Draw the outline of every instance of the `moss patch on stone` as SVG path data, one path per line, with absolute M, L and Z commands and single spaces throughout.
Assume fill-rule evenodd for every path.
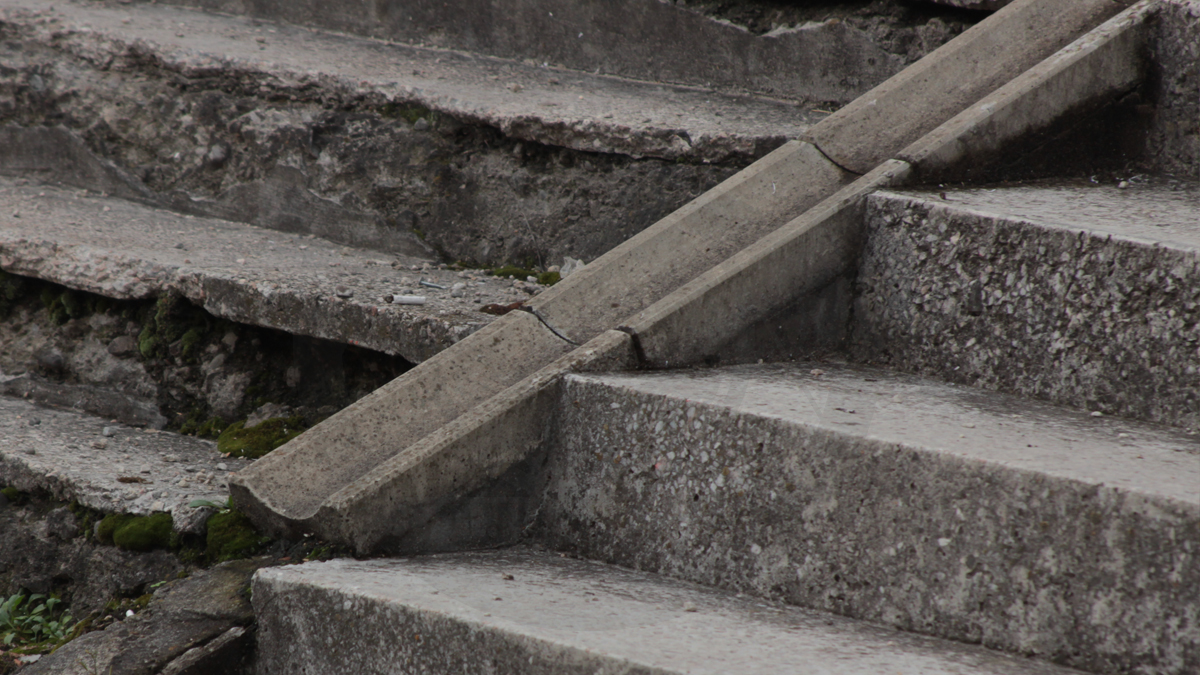
M 218 438 L 218 451 L 238 457 L 259 458 L 288 442 L 304 431 L 303 417 L 298 416 L 269 419 L 246 429 L 244 421 L 236 422 L 224 430 Z
M 110 514 L 100 521 L 96 531 L 97 538 L 103 543 L 110 543 L 127 550 L 143 552 L 152 550 L 169 548 L 172 544 L 173 520 L 169 513 L 161 512 L 146 516 L 139 516 L 131 514 Z
M 254 555 L 272 540 L 258 533 L 245 515 L 234 509 L 215 514 L 208 519 L 206 541 L 209 562 L 220 562 Z
M 11 503 L 18 504 L 22 503 L 25 499 L 26 495 L 14 487 L 9 486 L 0 489 L 0 494 Z

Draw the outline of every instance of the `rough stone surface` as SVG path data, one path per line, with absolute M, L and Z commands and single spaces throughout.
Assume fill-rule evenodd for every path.
M 93 543 L 82 530 L 85 520 L 61 504 L 35 498 L 23 504 L 10 503 L 0 506 L 0 590 L 6 598 L 19 591 L 38 593 L 60 592 L 77 620 L 102 610 L 111 599 L 138 597 L 149 591 L 150 585 L 176 575 L 182 567 L 178 559 L 166 551 L 136 553 Z
M 248 596 L 250 577 L 261 565 L 261 561 L 246 560 L 227 563 L 197 573 L 186 579 L 172 582 L 156 591 L 147 610 L 98 632 L 89 633 L 76 639 L 21 672 L 31 675 L 83 675 L 89 673 L 120 673 L 132 675 L 151 675 L 162 672 L 217 672 L 235 674 L 249 673 L 243 658 L 233 658 L 231 669 L 224 669 L 219 661 L 208 662 L 209 670 L 186 670 L 195 667 L 196 651 L 209 644 L 219 647 L 237 634 L 233 629 L 252 623 L 254 617 Z
M 852 352 L 857 358 L 993 389 L 1000 389 L 1098 411 L 1194 428 L 1200 425 L 1200 294 L 1200 230 L 1195 216 L 1200 206 L 1200 187 L 1186 182 L 1142 179 L 1126 185 L 1037 184 L 1019 188 L 952 190 L 943 193 L 881 194 L 871 197 L 867 218 L 868 238 L 859 275 Z
M 1168 0 L 1160 4 L 1159 17 L 1151 36 L 1151 49 L 1156 66 L 1154 120 L 1151 126 L 1147 151 L 1147 162 L 1152 170 L 1169 173 L 1194 180 L 1200 180 L 1200 67 L 1200 3 L 1195 0 Z
M 321 5 L 271 1 L 181 0 L 172 2 L 232 13 L 294 22 L 447 49 L 463 50 L 551 66 L 659 82 L 673 82 L 719 89 L 756 92 L 807 101 L 844 103 L 901 68 L 906 58 L 887 51 L 868 26 L 831 17 L 778 28 L 763 36 L 723 21 L 714 21 L 686 8 L 687 3 L 665 3 L 654 0 L 613 0 L 605 3 L 581 5 L 569 0 L 500 0 L 493 2 L 385 2 L 370 8 L 353 6 L 334 9 Z M 947 38 L 943 20 L 931 19 L 927 25 L 902 31 L 909 41 L 923 41 L 929 50 Z
M 156 512 L 170 512 L 179 531 L 202 533 L 210 508 L 193 509 L 187 505 L 194 499 L 224 501 L 228 494 L 226 484 L 231 474 L 250 463 L 242 459 L 221 457 L 214 442 L 175 434 L 127 427 L 79 413 L 39 406 L 20 400 L 0 396 L 0 483 L 26 491 L 44 491 L 61 500 L 74 501 L 100 511 L 146 515 Z
M 227 221 L 180 215 L 135 203 L 49 186 L 20 185 L 20 180 L 0 180 L 0 266 L 10 272 L 52 281 L 69 287 L 119 299 L 159 296 L 173 288 L 217 317 L 355 345 L 422 361 L 495 318 L 477 310 L 482 304 L 530 297 L 507 279 L 479 276 L 471 281 L 472 297 L 452 298 L 452 284 L 465 280 L 456 272 L 433 268 L 424 260 L 338 246 L 330 242 Z M 424 306 L 388 305 L 385 295 L 413 293 L 427 297 Z M 420 286 L 422 279 L 445 288 Z
M 591 260 L 800 132 L 819 115 L 789 103 L 597 77 L 434 50 L 421 50 L 161 7 L 56 6 L 71 16 L 65 23 L 45 23 L 22 12 L 10 1 L 0 53 L 0 122 L 25 126 L 66 124 L 98 155 L 90 164 L 115 164 L 173 209 L 329 236 L 343 243 L 411 251 L 414 232 L 448 258 L 491 264 L 534 261 L 546 268 L 568 255 Z
M 539 535 L 547 544 L 589 557 L 969 642 L 1037 656 L 1096 672 L 1188 673 L 1200 664 L 1197 591 L 1200 587 L 1200 442 L 1172 430 L 1035 404 L 988 392 L 874 371 L 818 363 L 640 375 L 569 376 L 563 394 L 557 437 L 550 451 L 550 480 Z
M 751 599 L 600 564 L 518 549 L 508 551 L 395 560 L 359 561 L 341 560 L 260 571 L 254 579 L 254 604 L 259 613 L 259 673 L 461 673 L 465 672 L 691 674 L 796 672 L 932 674 L 1044 674 L 1073 672 L 1038 662 L 1013 658 L 976 647 L 914 636 L 826 614 Z

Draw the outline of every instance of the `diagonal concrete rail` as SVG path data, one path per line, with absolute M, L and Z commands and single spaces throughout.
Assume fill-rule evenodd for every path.
M 1155 3 L 1145 0 L 1096 31 L 1088 32 L 1132 3 L 1108 1 L 1021 0 L 1002 10 L 812 129 L 809 142 L 789 143 L 604 256 L 533 301 L 528 312 L 514 312 L 426 362 L 238 474 L 230 485 L 236 503 L 261 526 L 281 535 L 312 531 L 365 552 L 435 550 L 491 543 L 514 535 L 525 520 L 523 509 L 536 489 L 538 449 L 560 375 L 573 371 L 687 363 L 705 355 L 754 323 L 851 269 L 859 241 L 855 214 L 870 191 L 954 167 L 955 162 L 984 160 L 993 147 L 971 130 L 990 127 L 1008 142 L 1084 104 L 1127 90 L 1140 78 L 1139 28 Z M 1013 112 L 1011 121 L 996 127 L 997 113 Z M 1020 110 L 1037 110 L 1022 126 Z M 955 153 L 922 150 L 955 145 Z

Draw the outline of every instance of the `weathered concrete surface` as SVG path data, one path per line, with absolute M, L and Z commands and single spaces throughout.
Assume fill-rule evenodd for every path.
M 791 142 L 719 185 L 559 283 L 529 303 L 551 324 L 580 344 L 653 303 L 813 207 L 857 177 L 831 163 L 811 143 Z
M 211 218 L 197 218 L 83 192 L 0 178 L 0 267 L 10 272 L 52 281 L 69 287 L 119 299 L 153 297 L 173 288 L 217 317 L 370 348 L 417 362 L 429 357 L 495 318 L 476 310 L 486 302 L 513 302 L 511 280 L 484 278 L 471 281 L 470 297 L 453 298 L 453 285 L 464 281 L 457 273 L 429 267 L 429 261 L 338 246 L 329 242 Z M 390 305 L 383 300 L 385 295 L 412 293 L 428 299 L 422 306 Z M 420 287 L 421 278 L 446 288 Z
M 171 4 L 194 6 L 224 12 L 292 22 L 445 49 L 462 50 L 575 70 L 660 82 L 672 82 L 726 90 L 748 91 L 813 102 L 845 103 L 902 68 L 904 59 L 879 47 L 867 33 L 839 21 L 806 24 L 758 36 L 727 22 L 715 21 L 679 5 L 648 0 L 614 0 L 581 4 L 567 0 L 502 0 L 491 2 L 388 2 L 335 8 L 319 2 L 296 3 L 273 0 L 173 0 Z
M 793 102 L 723 95 L 710 91 L 570 72 L 442 50 L 425 49 L 228 16 L 146 4 L 115 8 L 67 1 L 51 8 L 32 0 L 3 0 L 4 22 L 36 35 L 37 41 L 90 59 L 115 61 L 132 50 L 141 58 L 159 60 L 158 66 L 185 75 L 203 73 L 213 78 L 219 70 L 271 79 L 294 90 L 317 87 L 348 98 L 377 97 L 380 103 L 414 104 L 461 119 L 492 126 L 515 138 L 590 152 L 607 152 L 672 160 L 717 161 L 736 155 L 755 157 L 763 152 L 759 144 L 776 145 L 803 132 L 814 117 Z M 346 17 L 347 7 L 332 10 Z
M 1200 222 L 1200 186 L 1167 180 L 1136 180 L 1123 190 L 1114 185 L 1038 184 L 1009 189 L 950 190 L 944 193 L 883 193 L 871 198 L 867 216 L 868 238 L 858 282 L 852 353 L 858 358 L 993 389 L 1001 389 L 1093 410 L 1195 428 L 1200 427 L 1200 355 L 1196 350 L 1200 327 Z
M 58 5 L 58 9 L 97 18 L 88 30 L 75 31 L 82 19 L 39 24 L 41 15 L 9 10 L 0 47 L 0 122 L 23 127 L 65 124 L 98 156 L 90 164 L 114 164 L 133 177 L 172 209 L 326 236 L 341 243 L 411 253 L 417 232 L 445 257 L 489 264 L 534 261 L 546 268 L 567 256 L 591 260 L 679 207 L 802 130 L 815 116 L 793 104 L 594 77 L 444 52 L 406 48 L 186 12 L 184 40 L 176 22 L 140 33 L 139 8 L 112 10 Z M 80 184 L 91 172 L 59 171 L 55 178 L 100 191 L 120 177 Z M 332 53 L 320 45 L 333 39 Z
M 87 521 L 60 502 L 50 502 L 36 496 L 18 504 L 0 500 L 0 590 L 6 598 L 18 592 L 60 593 L 75 617 L 81 620 L 93 612 L 103 612 L 106 604 L 113 599 L 135 598 L 149 591 L 150 585 L 175 576 L 184 568 L 179 559 L 167 551 L 159 550 L 141 553 L 126 551 L 110 545 L 100 545 L 84 531 Z
M 1133 0 L 1017 0 L 960 35 L 939 49 L 820 122 L 803 137 L 841 166 L 857 173 L 868 172 L 887 159 L 896 158 L 895 150 L 912 144 L 950 118 L 1035 65 L 1133 3 Z
M 560 378 L 571 372 L 632 369 L 637 364 L 630 335 L 609 330 L 472 409 L 383 462 L 330 497 L 306 525 L 327 538 L 349 544 L 359 551 L 431 552 L 477 548 L 516 541 L 533 520 L 542 486 L 541 471 L 545 461 L 543 449 L 556 408 Z
M 362 522 L 346 521 L 345 505 L 333 506 L 322 516 L 315 509 L 338 490 L 354 493 L 372 482 L 364 476 L 372 467 L 393 461 L 404 467 L 422 454 L 412 445 L 501 392 L 544 369 L 555 377 L 566 371 L 551 362 L 616 325 L 622 320 L 796 215 L 851 178 L 805 143 L 789 143 L 703 196 L 547 290 L 528 304 L 535 313 L 512 313 L 427 362 L 276 452 L 239 477 L 233 487 L 235 500 L 263 526 L 279 531 L 294 531 L 299 527 L 317 527 L 329 537 L 350 536 L 359 550 L 380 539 L 375 532 L 403 532 L 406 528 L 384 504 L 364 512 Z M 433 473 L 422 473 L 458 496 L 497 466 L 481 451 L 451 462 L 456 469 L 440 479 Z M 415 485 L 413 494 L 428 505 L 442 505 L 450 496 L 429 488 Z M 474 459 L 480 461 L 478 474 L 460 473 Z M 446 386 L 450 381 L 473 383 L 467 390 Z M 457 447 L 457 442 L 437 440 L 432 447 Z M 503 462 L 522 453 L 506 452 L 495 457 Z M 582 351 L 573 358 L 583 363 L 593 358 Z M 517 413 L 513 423 L 526 424 L 530 418 Z M 461 430 L 475 429 L 476 421 L 466 421 Z M 488 411 L 480 419 L 490 420 L 496 412 Z M 441 466 L 434 460 L 421 466 Z M 523 395 L 509 402 L 526 401 Z
M 221 457 L 214 442 L 171 433 L 135 429 L 74 412 L 38 406 L 22 400 L 0 397 L 0 484 L 26 491 L 44 491 L 63 501 L 74 501 L 99 511 L 145 515 L 157 512 L 171 512 L 176 530 L 202 534 L 210 508 L 193 509 L 187 505 L 194 499 L 225 501 L 227 494 L 226 483 L 230 475 L 249 464 L 248 460 Z
M 460 673 L 464 672 L 693 674 L 811 672 L 818 673 L 1043 674 L 1075 672 L 1041 663 L 1010 657 L 972 646 L 912 636 L 826 614 L 754 600 L 640 573 L 540 552 L 516 549 L 499 552 L 374 561 L 343 560 L 264 570 L 255 575 L 253 598 L 259 617 L 259 674 L 315 672 L 332 673 Z
M 453 420 L 571 350 L 571 345 L 553 333 L 529 312 L 512 312 L 466 338 L 458 349 L 448 350 L 427 361 L 276 450 L 237 476 L 230 487 L 237 504 L 261 526 L 278 533 L 301 534 L 312 522 L 320 507 L 341 490 L 347 489 L 379 465 L 395 457 L 407 458 L 405 450 Z M 392 513 L 382 509 L 372 514 L 372 523 L 324 523 L 325 528 L 403 528 Z M 442 496 L 421 491 L 417 494 L 436 501 Z
M 829 364 L 796 364 L 643 375 L 569 376 L 565 385 L 538 536 L 549 545 L 589 557 L 889 624 L 902 628 L 1029 654 L 1096 672 L 1190 673 L 1199 663 L 1200 442 L 1168 429 L 1036 404 L 984 391 Z
M 96 673 L 122 673 L 132 675 L 153 675 L 159 673 L 225 673 L 239 675 L 251 673 L 245 627 L 253 622 L 254 615 L 248 596 L 250 577 L 264 562 L 260 560 L 244 560 L 226 563 L 171 583 L 156 591 L 147 610 L 101 631 L 84 634 L 21 672 L 33 675 L 90 675 Z M 201 656 L 211 657 L 206 663 Z
M 1156 76 L 1153 81 L 1155 102 L 1153 122 L 1150 127 L 1146 152 L 1146 162 L 1152 171 L 1200 180 L 1200 73 L 1195 65 L 1200 62 L 1200 3 L 1195 0 L 1165 0 L 1161 5 L 1156 23 L 1151 33 L 1151 50 Z
M 1150 19 L 1158 13 L 1159 0 L 1142 0 L 976 102 L 902 151 L 897 157 L 911 164 L 922 181 L 928 183 L 979 180 L 988 168 L 988 160 L 996 158 L 1003 151 L 1049 127 L 1052 123 L 1100 106 L 1129 91 L 1145 78 L 1149 66 L 1145 58 Z
M 493 379 L 499 386 L 474 387 L 467 395 L 429 389 L 429 382 L 440 378 L 438 369 L 472 361 L 491 362 L 495 355 L 472 354 L 472 350 L 489 349 L 488 337 L 469 340 L 440 356 L 444 363 L 428 362 L 397 381 L 362 409 L 395 411 L 380 424 L 370 423 L 371 436 L 363 435 L 351 416 L 337 417 L 293 443 L 297 449 L 247 472 L 233 486 L 235 500 L 261 524 L 281 532 L 309 526 L 364 553 L 379 544 L 401 545 L 379 532 L 405 532 L 407 525 L 394 517 L 393 507 L 405 513 L 429 512 L 464 494 L 462 486 L 482 485 L 484 476 L 498 478 L 496 458 L 511 467 L 515 457 L 528 457 L 530 452 L 510 449 L 527 444 L 528 434 L 520 429 L 492 425 L 504 415 L 488 409 L 476 420 L 472 408 L 497 395 L 501 389 L 535 373 L 553 357 L 540 347 L 509 352 Z M 611 328 L 817 204 L 853 180 L 853 175 L 836 167 L 812 144 L 792 141 L 571 276 L 529 304 L 544 329 L 538 343 L 549 333 L 576 346 Z M 406 486 L 404 496 L 361 497 L 380 488 L 364 470 L 387 462 L 385 483 Z M 507 449 L 497 454 L 488 443 L 475 453 L 460 450 L 448 433 L 474 438 L 483 429 Z M 504 403 L 518 407 L 505 423 L 520 426 L 539 419 L 527 396 L 517 396 Z M 337 489 L 371 507 L 350 518 L 350 509 L 329 494 Z M 510 324 L 494 324 L 496 341 L 517 334 Z M 455 419 L 465 421 L 461 428 L 450 425 L 435 440 L 424 436 Z M 413 410 L 406 388 L 411 386 L 422 407 Z M 568 370 L 551 368 L 541 373 L 557 376 Z M 850 205 L 862 197 L 861 191 L 851 191 Z M 434 461 L 413 463 L 427 452 Z M 313 492 L 306 488 L 314 481 L 322 486 Z M 799 253 L 812 255 L 802 244 Z
M 821 295 L 830 285 L 844 289 L 833 302 L 850 303 L 849 284 L 838 281 L 853 275 L 862 243 L 862 221 L 866 196 L 882 187 L 907 182 L 911 174 L 909 165 L 895 161 L 886 163 L 826 199 L 797 218 L 684 285 L 670 295 L 628 319 L 624 328 L 636 337 L 640 364 L 644 367 L 665 367 L 696 362 L 714 355 L 764 319 L 810 297 Z M 845 323 L 837 323 L 799 332 L 798 336 L 816 333 L 796 349 L 835 348 L 844 339 Z M 743 337 L 737 354 L 727 354 L 725 359 L 742 360 L 762 358 L 754 349 L 754 337 Z

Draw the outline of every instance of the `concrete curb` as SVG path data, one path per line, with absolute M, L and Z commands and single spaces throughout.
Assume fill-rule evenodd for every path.
M 1008 145 L 1018 142 L 1066 115 L 1084 111 L 1129 90 L 1141 81 L 1147 70 L 1145 50 L 1147 38 L 1146 21 L 1158 11 L 1158 0 L 1142 0 L 980 100 L 902 151 L 898 158 L 913 165 L 921 181 L 932 183 L 942 180 L 970 181 L 973 169 Z
M 811 142 L 841 167 L 863 175 L 896 154 L 897 149 L 910 145 L 964 109 L 1037 64 L 1133 3 L 1134 0 L 1081 0 L 1063 3 L 1053 0 L 1017 0 L 814 126 L 802 139 Z

